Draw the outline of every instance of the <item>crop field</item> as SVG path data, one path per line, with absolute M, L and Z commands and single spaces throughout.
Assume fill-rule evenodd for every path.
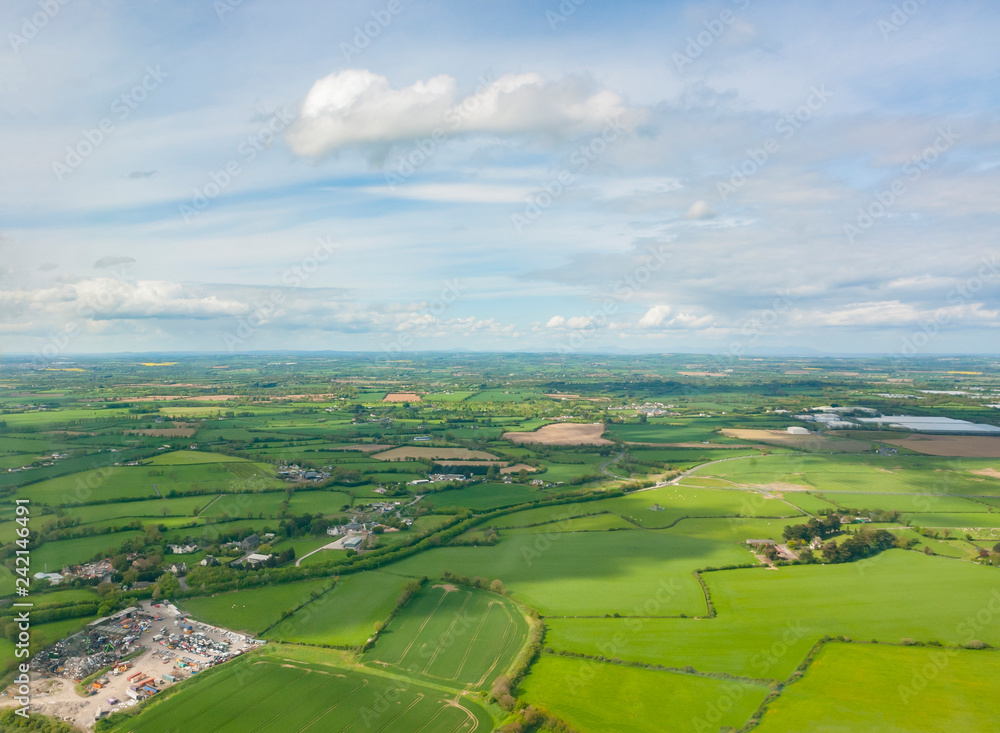
M 293 649 L 281 648 L 274 658 L 246 658 L 214 672 L 206 678 L 188 682 L 183 690 L 163 701 L 154 701 L 139 718 L 124 723 L 113 730 L 122 733 L 166 733 L 179 730 L 209 730 L 220 733 L 278 729 L 300 733 L 339 733 L 350 730 L 417 731 L 424 733 L 467 733 L 492 730 L 492 723 L 483 709 L 469 701 L 455 702 L 439 691 L 361 671 L 295 660 Z M 236 707 L 224 703 L 236 699 L 242 702 Z M 297 703 L 289 706 L 290 694 Z
M 492 547 L 450 547 L 431 550 L 391 565 L 392 572 L 418 577 L 440 577 L 446 570 L 463 575 L 474 576 L 485 572 L 503 581 L 513 597 L 547 615 L 585 615 L 602 616 L 616 612 L 628 615 L 702 615 L 706 613 L 705 597 L 690 571 L 699 567 L 746 563 L 748 559 L 744 549 L 731 544 L 654 532 L 625 531 L 579 533 L 511 535 Z
M 526 444 L 559 445 L 611 445 L 612 441 L 602 438 L 604 427 L 603 423 L 584 424 L 576 423 L 555 423 L 543 426 L 531 432 L 509 432 L 503 434 L 503 438 L 515 443 Z
M 789 686 L 768 708 L 757 730 L 761 733 L 794 733 L 805 730 L 822 730 L 873 733 L 884 731 L 904 731 L 915 733 L 950 733 L 954 731 L 1000 731 L 1000 708 L 996 704 L 996 681 L 1000 676 L 1000 652 L 875 645 L 830 643 L 823 648 L 802 678 Z
M 995 645 L 1000 644 L 1000 615 L 987 609 L 1000 607 L 1000 578 L 993 569 L 902 550 L 890 550 L 863 564 L 818 565 L 783 568 L 776 572 L 762 569 L 722 571 L 704 574 L 718 616 L 711 619 L 549 619 L 546 643 L 556 649 L 596 655 L 616 638 L 615 655 L 623 659 L 680 668 L 690 664 L 699 670 L 760 678 L 786 679 L 818 640 L 825 635 L 897 643 L 902 638 L 961 645 L 975 639 Z M 984 623 L 975 616 L 985 608 Z M 918 576 L 923 583 L 911 583 Z
M 374 632 L 375 623 L 385 621 L 395 606 L 406 580 L 397 576 L 375 571 L 347 575 L 338 580 L 332 591 L 324 594 L 272 628 L 266 635 L 270 639 L 309 644 L 322 644 L 343 647 L 360 647 Z
M 838 438 L 817 434 L 803 435 L 791 434 L 781 430 L 737 429 L 723 429 L 720 434 L 745 441 L 780 446 L 808 452 L 814 452 L 831 453 L 836 452 L 857 453 L 868 452 L 872 450 L 872 442 L 861 439 L 857 440 Z
M 541 657 L 523 683 L 526 697 L 530 702 L 544 706 L 581 731 L 614 731 L 618 733 L 662 733 L 666 731 L 716 731 L 722 726 L 741 726 L 768 694 L 768 689 L 762 685 L 622 666 L 545 654 Z
M 500 596 L 480 591 L 439 584 L 432 587 L 424 587 L 394 618 L 380 636 L 373 649 L 363 658 L 368 664 L 390 666 L 403 670 L 416 677 L 481 689 L 509 667 L 526 639 L 527 622 L 514 604 Z
M 498 457 L 487 452 L 462 448 L 405 446 L 374 454 L 370 457 L 384 461 L 393 461 L 424 458 L 443 460 L 500 460 Z
M 311 599 L 314 593 L 321 593 L 332 585 L 331 579 L 317 579 L 220 593 L 209 596 L 186 598 L 182 604 L 183 609 L 197 620 L 235 630 L 245 631 L 255 635 L 279 621 L 285 611 L 291 611 Z
M 943 513 L 934 512 L 904 515 L 904 521 L 917 526 L 929 528 L 996 528 L 1000 527 L 1000 512 L 988 513 L 984 512 L 974 513 Z

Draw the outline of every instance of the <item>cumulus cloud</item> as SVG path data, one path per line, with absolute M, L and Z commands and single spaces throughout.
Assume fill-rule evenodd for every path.
M 136 262 L 134 258 L 126 256 L 106 256 L 101 258 L 94 263 L 94 268 L 106 268 L 121 265 L 132 264 Z
M 560 328 L 564 326 L 567 320 L 562 316 L 557 315 L 550 318 L 546 325 L 547 328 Z
M 703 200 L 699 200 L 692 204 L 685 215 L 685 219 L 698 220 L 714 217 L 714 215 L 707 202 Z
M 654 305 L 638 320 L 638 325 L 643 328 L 653 328 L 661 326 L 669 315 L 672 309 L 670 305 Z
M 439 75 L 399 89 L 392 88 L 387 78 L 364 69 L 349 69 L 331 74 L 315 82 L 301 106 L 299 116 L 286 135 L 292 151 L 303 157 L 320 157 L 342 148 L 370 145 L 385 147 L 402 141 L 438 136 L 481 133 L 503 136 L 530 135 L 551 138 L 560 138 L 605 125 L 608 121 L 623 118 L 627 110 L 621 97 L 612 91 L 597 88 L 593 82 L 578 76 L 550 82 L 537 73 L 510 74 L 484 81 L 471 95 L 461 98 L 455 78 L 447 75 Z

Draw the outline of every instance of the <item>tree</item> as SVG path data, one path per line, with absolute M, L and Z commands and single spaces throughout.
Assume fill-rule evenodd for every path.
M 501 595 L 506 595 L 506 591 L 505 587 L 503 583 L 500 579 L 494 579 L 490 584 L 490 590 L 494 593 Z

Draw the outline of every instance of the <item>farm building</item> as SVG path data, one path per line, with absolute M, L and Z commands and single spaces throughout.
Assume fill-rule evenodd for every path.
M 766 546 L 775 546 L 776 542 L 771 539 L 747 539 L 745 544 L 758 548 Z
M 249 555 L 244 560 L 249 563 L 254 565 L 262 563 L 267 561 L 273 555 L 267 554 L 254 553 Z
M 343 542 L 343 546 L 345 549 L 356 550 L 360 548 L 364 541 L 364 538 L 358 536 L 347 539 Z
M 787 428 L 786 432 L 789 434 L 798 435 L 809 435 L 809 430 L 803 427 L 792 426 Z
M 250 551 L 256 549 L 260 544 L 260 539 L 257 534 L 253 534 L 241 541 L 241 548 L 245 551 Z

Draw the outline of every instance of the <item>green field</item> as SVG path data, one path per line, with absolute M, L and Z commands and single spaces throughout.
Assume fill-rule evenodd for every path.
M 802 660 L 812 645 L 825 635 L 898 643 L 901 638 L 956 644 L 976 639 L 1000 646 L 1000 614 L 988 613 L 985 622 L 976 621 L 976 613 L 1000 599 L 1000 576 L 995 569 L 901 550 L 889 550 L 869 561 L 839 565 L 786 567 L 774 572 L 763 569 L 721 571 L 704 574 L 718 615 L 713 619 L 549 619 L 546 643 L 556 649 L 610 656 L 679 668 L 692 664 L 697 670 L 785 680 Z
M 216 453 L 187 450 L 181 450 L 162 453 L 143 463 L 147 465 L 185 465 L 230 462 L 246 462 L 246 459 Z
M 276 658 L 253 657 L 240 660 L 186 683 L 181 691 L 163 701 L 154 700 L 138 718 L 124 722 L 113 730 L 123 733 L 165 733 L 182 730 L 242 733 L 254 730 L 278 730 L 302 733 L 339 733 L 350 730 L 417 731 L 424 733 L 461 733 L 493 730 L 492 722 L 484 710 L 471 701 L 453 702 L 447 694 L 410 681 L 403 681 L 383 676 L 376 672 L 330 666 L 322 663 L 299 661 L 296 648 L 281 647 Z
M 769 689 L 761 685 L 630 667 L 544 654 L 534 665 L 522 685 L 526 699 L 549 710 L 579 730 L 624 733 L 663 733 L 667 731 L 717 731 L 722 726 L 741 726 L 764 699 Z
M 533 487 L 517 484 L 487 483 L 477 483 L 465 488 L 439 492 L 426 497 L 425 502 L 437 508 L 468 508 L 481 511 L 533 501 L 546 497 Z
M 795 733 L 806 730 L 859 733 L 951 733 L 955 731 L 1000 731 L 1000 708 L 996 703 L 1000 696 L 1000 656 L 997 652 L 832 643 L 824 646 L 802 679 L 788 686 L 777 700 L 770 705 L 757 730 L 761 733 Z
M 196 597 L 184 599 L 181 604 L 185 611 L 198 620 L 217 626 L 258 634 L 281 619 L 283 613 L 294 609 L 311 599 L 314 592 L 321 593 L 333 583 L 327 579 L 302 581 L 221 593 L 210 596 Z
M 749 559 L 745 550 L 732 544 L 647 531 L 592 532 L 512 535 L 504 538 L 494 547 L 451 547 L 431 550 L 389 566 L 391 571 L 416 577 L 440 577 L 446 570 L 461 575 L 474 576 L 486 573 L 503 581 L 513 597 L 547 615 L 569 615 L 600 616 L 617 612 L 626 615 L 700 615 L 706 612 L 704 595 L 690 571 L 700 567 L 745 563 Z
M 735 485 L 772 486 L 779 489 L 790 484 L 810 490 L 826 492 L 902 493 L 956 495 L 1000 495 L 1000 480 L 976 476 L 970 471 L 994 467 L 996 460 L 965 458 L 943 458 L 923 456 L 825 456 L 782 454 L 714 464 L 695 471 L 691 478 L 712 477 L 728 480 Z
M 527 622 L 514 604 L 500 596 L 476 590 L 437 585 L 424 587 L 396 616 L 379 637 L 374 648 L 363 657 L 367 664 L 390 665 L 415 677 L 455 686 L 466 686 L 477 689 L 488 688 L 495 678 L 506 671 L 523 645 L 527 632 Z
M 49 572 L 58 572 L 65 566 L 85 563 L 93 559 L 97 553 L 116 555 L 119 547 L 127 540 L 142 534 L 138 531 L 126 531 L 112 534 L 100 534 L 86 537 L 50 542 L 44 544 L 32 552 L 32 567 L 35 572 L 42 571 L 47 567 Z
M 310 644 L 321 644 L 344 647 L 360 647 L 373 634 L 375 623 L 385 621 L 395 606 L 406 580 L 397 576 L 375 571 L 370 571 L 342 577 L 331 592 L 324 594 L 272 628 L 267 634 L 268 639 Z

